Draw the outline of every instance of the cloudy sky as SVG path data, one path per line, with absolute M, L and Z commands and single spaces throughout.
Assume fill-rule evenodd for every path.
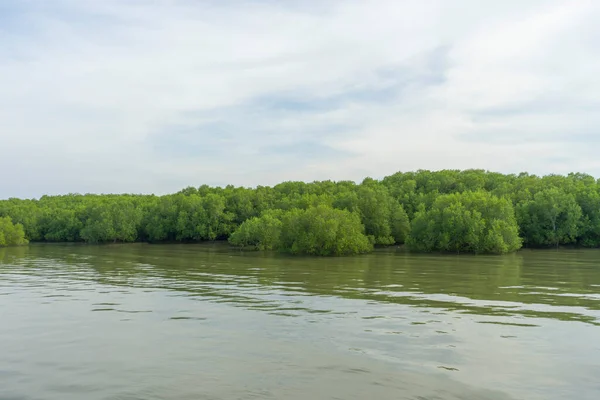
M 79 192 L 167 193 L 192 185 L 270 185 L 284 180 L 361 179 L 366 176 L 379 178 L 401 170 L 482 168 L 504 172 L 561 173 L 580 171 L 600 177 L 600 4 L 595 0 L 489 0 L 363 0 L 0 0 L 0 198 Z

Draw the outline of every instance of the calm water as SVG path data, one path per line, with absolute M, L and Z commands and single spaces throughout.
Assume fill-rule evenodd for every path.
M 171 400 L 196 399 L 527 399 L 600 399 L 600 251 L 525 251 L 505 257 L 412 255 L 388 250 L 353 258 L 298 258 L 233 251 L 222 245 L 111 245 L 107 246 L 34 245 L 24 248 L 0 249 L 0 400 L 160 399 Z

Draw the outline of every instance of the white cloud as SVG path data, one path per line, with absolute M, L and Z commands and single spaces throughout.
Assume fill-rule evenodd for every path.
M 537 173 L 580 171 L 600 175 L 600 167 L 590 146 L 600 146 L 599 120 L 600 82 L 595 76 L 600 66 L 597 23 L 600 9 L 593 0 L 506 2 L 455 1 L 352 1 L 296 2 L 89 1 L 63 0 L 50 3 L 36 0 L 4 10 L 0 22 L 0 155 L 0 168 L 10 176 L 0 189 L 0 197 L 69 192 L 170 192 L 191 184 L 270 184 L 289 179 L 362 179 L 364 175 L 379 177 L 401 170 L 477 167 L 505 171 L 528 170 Z M 317 151 L 302 157 L 311 142 L 318 149 L 330 148 L 343 156 Z

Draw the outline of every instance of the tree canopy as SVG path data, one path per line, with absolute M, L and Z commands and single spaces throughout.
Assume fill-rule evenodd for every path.
M 375 246 L 406 243 L 411 250 L 487 253 L 503 253 L 517 250 L 521 244 L 526 247 L 551 247 L 565 245 L 600 247 L 600 181 L 589 175 L 578 173 L 563 175 L 504 174 L 480 170 L 420 170 L 396 173 L 379 180 L 368 178 L 359 183 L 349 181 L 283 182 L 272 187 L 260 186 L 254 188 L 191 186 L 173 194 L 163 196 L 123 194 L 119 195 L 69 194 L 58 196 L 43 196 L 38 199 L 10 199 L 0 201 L 0 214 L 4 225 L 23 230 L 23 239 L 35 242 L 76 242 L 103 243 L 143 241 L 152 242 L 194 242 L 212 240 L 228 240 L 233 245 L 249 249 L 278 250 L 301 254 L 343 254 L 364 252 Z M 345 230 L 352 232 L 353 240 L 341 232 Z
M 14 225 L 10 217 L 0 217 L 0 247 L 22 245 L 27 244 L 27 240 L 25 237 L 25 233 L 22 225 L 18 223 Z
M 506 198 L 499 198 L 487 192 L 478 191 L 457 193 L 441 195 L 436 199 L 431 208 L 418 211 L 413 219 L 411 235 L 409 239 L 409 244 L 412 249 L 423 251 L 437 251 L 480 253 L 492 253 L 501 254 L 515 251 L 521 247 L 521 242 L 512 204 Z
M 345 255 L 365 253 L 372 250 L 373 244 L 365 234 L 363 225 L 358 214 L 345 210 L 335 209 L 329 206 L 319 205 L 303 209 L 295 208 L 284 211 L 268 211 L 259 217 L 254 217 L 242 223 L 232 234 L 229 239 L 230 244 L 240 247 L 248 247 L 260 250 L 276 250 L 297 255 Z
M 364 227 L 358 214 L 343 210 L 338 210 L 325 205 L 307 208 L 306 210 L 294 209 L 282 215 L 282 225 L 279 249 L 294 254 L 321 255 L 344 255 L 365 253 L 372 250 L 373 246 L 364 232 Z

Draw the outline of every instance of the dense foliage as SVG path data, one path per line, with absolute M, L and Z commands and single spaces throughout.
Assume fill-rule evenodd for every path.
M 437 250 L 451 252 L 492 253 L 508 253 L 518 249 L 522 246 L 512 204 L 506 199 L 494 196 L 489 193 L 479 191 L 448 194 L 437 197 L 431 208 L 417 212 L 413 220 L 413 228 L 409 243 L 412 250 L 431 251 Z
M 271 210 L 263 213 L 260 217 L 252 217 L 241 224 L 229 237 L 229 242 L 233 245 L 243 248 L 249 247 L 258 250 L 268 250 L 281 249 L 282 218 L 284 214 L 290 212 L 275 212 Z
M 320 205 L 304 209 L 293 208 L 287 211 L 267 211 L 259 217 L 253 217 L 243 223 L 232 234 L 229 239 L 230 244 L 241 247 L 249 247 L 261 250 L 278 250 L 294 254 L 323 255 L 341 255 L 365 253 L 372 250 L 373 244 L 364 233 L 364 227 L 358 214 L 324 205 Z
M 27 243 L 24 230 L 22 224 L 13 224 L 13 223 L 10 217 L 0 217 L 0 247 L 7 246 L 23 245 Z
M 600 247 L 600 181 L 584 174 L 537 176 L 528 174 L 508 175 L 480 170 L 458 170 L 398 172 L 379 181 L 367 177 L 360 185 L 350 181 L 284 182 L 273 187 L 188 187 L 173 195 L 82 195 L 44 196 L 39 199 L 11 199 L 0 201 L 0 217 L 10 217 L 16 229 L 24 229 L 25 237 L 31 241 L 104 243 L 109 242 L 194 242 L 208 240 L 228 240 L 236 246 L 255 249 L 276 249 L 297 254 L 348 254 L 366 252 L 374 245 L 387 245 L 406 242 L 413 250 L 488 253 L 503 253 L 516 250 L 522 245 L 529 247 L 545 247 L 565 245 Z
M 294 254 L 325 255 L 340 255 L 365 253 L 373 249 L 373 245 L 364 233 L 364 229 L 358 214 L 343 210 L 334 209 L 328 206 L 319 205 L 305 210 L 294 209 L 283 214 L 281 234 L 279 245 L 279 249 Z

